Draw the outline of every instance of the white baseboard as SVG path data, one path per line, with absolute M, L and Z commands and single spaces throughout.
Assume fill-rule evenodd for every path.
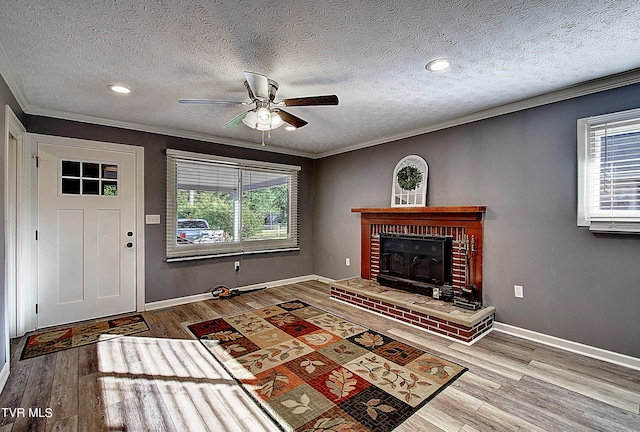
M 0 372 L 0 392 L 2 392 L 7 381 L 9 376 L 10 370 L 10 365 L 8 360 L 7 360 L 2 368 Z
M 521 328 L 498 322 L 494 322 L 493 327 L 494 331 L 500 332 L 504 333 L 550 346 L 596 359 L 626 367 L 640 371 L 640 358 L 630 356 L 571 341 Z
M 162 309 L 198 301 L 207 300 L 212 299 L 211 293 L 207 292 L 205 293 L 165 300 L 148 303 L 145 304 L 145 310 L 148 311 Z M 257 284 L 243 286 L 242 288 L 257 288 L 264 287 L 268 288 L 283 285 L 302 282 L 312 280 L 316 280 L 327 283 L 333 282 L 333 279 L 328 278 L 316 275 L 308 275 L 304 276 Z

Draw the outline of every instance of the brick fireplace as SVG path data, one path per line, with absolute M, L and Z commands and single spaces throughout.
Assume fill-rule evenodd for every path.
M 466 342 L 471 342 L 492 328 L 495 307 L 484 307 L 476 311 L 466 311 L 449 303 L 379 285 L 375 281 L 381 270 L 380 243 L 380 234 L 392 234 L 418 236 L 450 237 L 453 241 L 452 254 L 452 284 L 455 298 L 468 297 L 472 286 L 474 298 L 482 304 L 483 220 L 486 206 L 458 206 L 454 207 L 403 207 L 381 208 L 353 208 L 352 212 L 361 214 L 361 277 L 332 284 L 331 293 L 332 297 L 423 328 L 433 332 Z
M 361 213 L 361 278 L 374 281 L 380 270 L 380 248 L 379 237 L 380 233 L 449 236 L 453 238 L 453 284 L 455 294 L 460 296 L 465 285 L 476 284 L 478 292 L 477 298 L 482 302 L 483 219 L 486 206 L 457 206 L 459 207 L 355 208 L 351 211 Z

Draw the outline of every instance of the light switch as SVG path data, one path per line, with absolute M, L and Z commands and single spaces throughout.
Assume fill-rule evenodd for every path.
M 146 217 L 146 224 L 160 224 L 160 215 L 158 214 L 147 214 Z

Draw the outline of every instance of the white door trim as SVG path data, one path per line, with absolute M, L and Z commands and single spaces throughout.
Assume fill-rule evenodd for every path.
M 29 139 L 37 147 L 38 143 L 62 146 L 86 148 L 100 150 L 108 150 L 133 154 L 136 158 L 136 237 L 137 241 L 136 250 L 136 310 L 139 312 L 144 311 L 145 303 L 145 229 L 144 206 L 144 148 L 140 146 L 136 146 L 79 139 L 27 133 Z
M 4 170 L 5 198 L 4 203 L 5 231 L 5 259 L 6 323 L 9 337 L 20 336 L 36 328 L 35 301 L 35 286 L 30 285 L 34 282 L 32 276 L 36 272 L 35 262 L 30 258 L 35 257 L 35 200 L 35 196 L 30 193 L 36 178 L 34 153 L 30 151 L 26 136 L 26 130 L 10 107 L 5 105 Z
M 4 165 L 4 198 L 3 207 L 5 244 L 4 251 L 5 278 L 2 282 L 4 287 L 4 296 L 1 301 L 4 309 L 4 331 L 2 335 L 4 346 L 4 358 L 0 358 L 0 392 L 4 389 L 10 373 L 11 354 L 10 349 L 10 337 L 17 332 L 17 279 L 16 270 L 17 266 L 16 251 L 17 246 L 16 242 L 17 206 L 17 189 L 15 168 L 17 163 L 17 151 L 22 144 L 25 136 L 26 130 L 8 104 L 5 105 L 4 126 L 4 147 L 3 151 Z M 9 181 L 12 174 L 14 179 Z M 11 143 L 15 142 L 15 146 Z

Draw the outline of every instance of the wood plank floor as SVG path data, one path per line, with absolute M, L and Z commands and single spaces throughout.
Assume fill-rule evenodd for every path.
M 11 374 L 0 399 L 3 415 L 0 419 L 0 432 L 17 431 L 278 431 L 185 327 L 189 324 L 294 299 L 300 299 L 468 367 L 468 371 L 398 428 L 397 432 L 434 431 L 640 431 L 640 372 L 495 332 L 469 347 L 329 299 L 328 285 L 310 281 L 245 294 L 228 300 L 210 300 L 144 313 L 151 331 L 26 360 L 19 359 L 26 337 L 11 341 Z M 24 415 L 10 415 L 8 408 L 24 408 Z M 29 416 L 29 409 L 39 409 L 40 417 Z

